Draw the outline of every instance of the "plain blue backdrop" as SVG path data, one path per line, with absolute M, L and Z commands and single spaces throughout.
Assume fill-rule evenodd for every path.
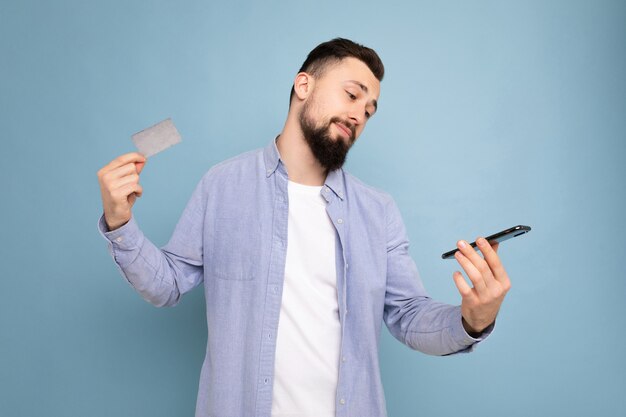
M 389 416 L 626 416 L 626 293 L 624 229 L 626 133 L 626 1 L 381 1 L 307 2 L 281 1 L 64 1 L 0 0 L 0 217 L 2 226 L 0 328 L 0 416 L 192 416 L 206 336 L 202 290 L 191 291 L 175 309 L 156 309 L 142 300 L 120 275 L 95 227 L 102 210 L 96 171 L 118 155 L 134 150 L 129 135 L 170 116 L 183 134 L 183 143 L 151 159 L 141 175 L 144 194 L 133 210 L 144 233 L 158 246 L 165 245 L 196 183 L 209 167 L 241 152 L 265 146 L 283 127 L 292 81 L 307 53 L 317 44 L 340 35 L 377 49 L 386 66 L 378 111 L 349 155 L 347 169 L 365 182 L 392 193 L 402 212 L 422 279 L 434 298 L 456 304 L 460 299 L 452 278 L 457 262 L 439 259 L 460 238 L 469 239 L 521 223 L 533 226 L 532 233 L 501 245 L 501 255 L 513 282 L 492 337 L 471 355 L 441 358 L 416 353 L 383 332 L 381 362 Z

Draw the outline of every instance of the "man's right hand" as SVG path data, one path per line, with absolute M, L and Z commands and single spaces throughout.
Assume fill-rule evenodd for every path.
M 130 219 L 132 214 L 131 209 L 135 202 L 137 197 L 141 197 L 143 191 L 139 183 L 139 176 L 146 162 L 146 158 L 140 153 L 134 152 L 121 155 L 98 171 L 97 175 L 100 186 L 104 212 L 105 221 L 110 231 L 117 229 L 127 223 Z

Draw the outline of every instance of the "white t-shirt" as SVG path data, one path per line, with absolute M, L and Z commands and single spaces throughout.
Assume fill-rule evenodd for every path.
M 322 186 L 308 186 L 288 181 L 289 208 L 288 221 L 288 240 L 285 275 L 276 344 L 275 374 L 273 388 L 272 417 L 334 417 L 339 361 L 341 330 L 339 319 L 336 283 L 335 250 L 335 230 L 326 211 L 326 202 L 320 194 Z

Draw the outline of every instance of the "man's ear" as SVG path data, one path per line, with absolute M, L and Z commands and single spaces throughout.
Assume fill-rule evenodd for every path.
M 312 76 L 305 72 L 301 72 L 296 75 L 294 82 L 294 92 L 297 98 L 301 100 L 305 100 L 311 93 L 313 89 L 314 84 L 314 80 Z

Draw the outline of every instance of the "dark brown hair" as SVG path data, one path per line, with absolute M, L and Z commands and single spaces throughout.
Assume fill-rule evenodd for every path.
M 331 64 L 335 64 L 348 57 L 352 57 L 358 59 L 367 65 L 377 79 L 382 82 L 384 74 L 384 67 L 380 58 L 374 50 L 344 38 L 336 38 L 332 40 L 322 43 L 313 49 L 308 55 L 298 72 L 306 72 L 315 77 L 320 77 Z M 292 85 L 290 97 L 290 104 L 295 92 Z

